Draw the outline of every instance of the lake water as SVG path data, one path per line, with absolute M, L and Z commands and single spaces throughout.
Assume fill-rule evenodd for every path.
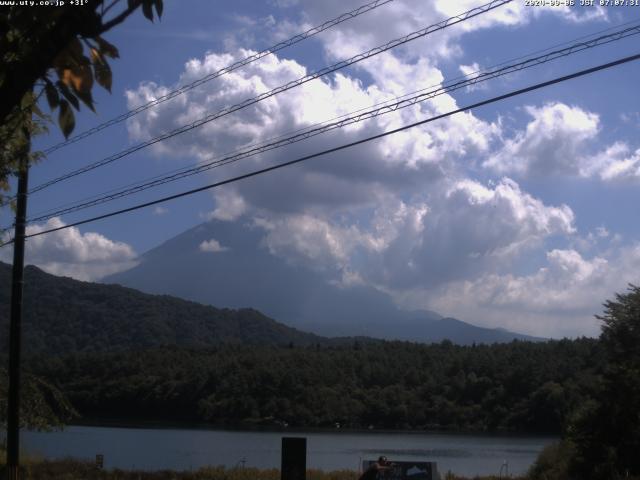
M 503 464 L 507 461 L 509 473 L 517 474 L 525 472 L 543 448 L 556 439 L 549 437 L 504 436 L 430 433 L 346 432 L 258 432 L 182 429 L 116 428 L 71 426 L 62 431 L 46 433 L 24 432 L 21 438 L 24 451 L 50 458 L 70 457 L 94 459 L 96 454 L 104 455 L 105 468 L 133 468 L 147 470 L 169 469 L 187 470 L 209 465 L 240 466 L 263 468 L 280 468 L 280 442 L 283 436 L 307 437 L 307 466 L 327 471 L 341 469 L 357 470 L 363 459 L 374 459 L 383 453 L 391 460 L 436 461 L 440 472 L 451 471 L 460 475 L 498 474 Z

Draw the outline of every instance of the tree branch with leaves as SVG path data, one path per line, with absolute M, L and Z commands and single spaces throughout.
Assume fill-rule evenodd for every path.
M 23 378 L 21 388 L 24 400 L 21 406 L 21 427 L 33 430 L 45 431 L 62 427 L 71 420 L 80 417 L 78 413 L 61 391 L 55 386 L 41 377 L 31 374 L 26 374 Z M 7 379 L 8 375 L 5 369 L 0 368 L 0 426 L 5 427 L 7 403 Z
M 104 38 L 104 34 L 123 22 L 139 9 L 151 21 L 162 16 L 163 0 L 92 0 L 87 5 L 67 8 L 11 6 L 0 9 L 0 74 L 0 142 L 0 190 L 9 191 L 9 177 L 17 171 L 19 155 L 28 141 L 28 137 L 43 131 L 52 118 L 38 108 L 38 101 L 44 93 L 52 114 L 57 115 L 57 122 L 65 137 L 70 136 L 75 127 L 75 111 L 79 111 L 81 103 L 95 112 L 92 93 L 95 82 L 110 92 L 112 83 L 112 75 L 108 60 L 118 58 L 118 49 Z M 31 154 L 30 161 L 36 161 L 40 156 Z M 32 112 L 39 120 L 32 120 Z

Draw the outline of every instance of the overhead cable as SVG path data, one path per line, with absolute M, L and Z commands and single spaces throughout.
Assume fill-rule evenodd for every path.
M 354 115 L 337 117 L 341 119 L 310 128 L 304 129 L 293 135 L 280 137 L 259 145 L 250 147 L 194 167 L 181 169 L 145 182 L 122 188 L 64 208 L 59 208 L 28 219 L 28 223 L 45 221 L 51 218 L 81 210 L 140 192 L 161 185 L 197 174 L 262 153 L 288 145 L 340 128 L 402 109 L 448 93 L 486 81 L 536 66 L 586 50 L 617 41 L 630 36 L 640 34 L 640 25 L 631 27 L 579 43 L 513 64 L 478 72 L 471 77 L 456 82 L 446 83 L 440 87 L 426 91 L 422 90 L 415 95 L 402 97 L 392 103 L 388 102 L 367 110 L 361 110 Z
M 492 0 L 491 2 L 417 31 L 411 33 L 365 52 L 327 67 L 249 99 L 208 115 L 189 124 L 184 125 L 95 162 L 41 184 L 31 189 L 29 193 L 32 194 L 56 184 L 106 165 L 147 147 L 192 130 L 217 119 L 299 86 L 310 81 L 359 62 L 427 35 L 485 13 L 514 0 Z
M 497 102 L 563 82 L 627 63 L 640 59 L 640 54 L 635 54 L 610 62 L 542 82 L 498 96 L 469 105 L 388 131 L 356 141 L 275 165 L 221 181 L 183 192 L 89 218 L 61 226 L 26 235 L 25 238 L 29 238 L 47 234 L 78 226 L 119 215 L 198 193 L 276 170 L 312 159 L 359 145 L 444 118 L 452 115 Z M 3 243 L 0 247 L 13 242 L 13 240 Z
M 348 20 L 352 19 L 395 0 L 376 0 L 343 14 L 318 26 L 309 29 L 290 38 L 242 59 L 192 82 L 181 86 L 163 95 L 83 132 L 82 132 L 44 150 L 45 155 L 95 134 L 109 127 L 122 122 L 148 109 L 172 99 L 199 86 L 223 75 L 227 74 L 262 58 L 298 43 Z

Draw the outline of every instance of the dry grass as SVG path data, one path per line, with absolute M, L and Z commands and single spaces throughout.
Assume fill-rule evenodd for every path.
M 252 468 L 227 469 L 223 467 L 208 467 L 197 470 L 180 472 L 167 470 L 148 472 L 149 471 L 123 470 L 116 469 L 110 470 L 99 470 L 90 462 L 84 462 L 71 459 L 55 460 L 56 461 L 45 460 L 25 463 L 21 477 L 25 480 L 138 480 L 280 480 L 280 471 L 276 469 L 261 470 Z M 307 480 L 357 480 L 357 472 L 347 471 L 322 472 L 318 470 L 308 470 L 307 475 Z
M 152 471 L 111 469 L 107 470 L 97 469 L 93 462 L 73 459 L 49 460 L 32 457 L 24 457 L 21 478 L 25 480 L 189 480 L 280 480 L 280 471 L 276 469 L 235 468 L 229 469 L 222 467 L 207 467 L 192 471 L 174 471 L 170 470 Z M 319 470 L 307 470 L 307 480 L 357 480 L 358 476 L 357 472 L 349 470 L 326 472 Z M 471 479 L 448 473 L 442 476 L 444 480 L 499 480 L 497 476 L 477 477 Z M 4 452 L 0 452 L 0 478 L 4 478 Z M 511 480 L 525 480 L 525 477 L 511 477 Z

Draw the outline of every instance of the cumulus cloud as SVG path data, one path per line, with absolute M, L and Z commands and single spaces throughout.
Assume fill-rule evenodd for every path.
M 372 277 L 391 288 L 401 286 L 405 288 L 436 286 L 483 272 L 511 265 L 520 255 L 544 244 L 545 240 L 553 236 L 565 236 L 574 233 L 574 214 L 568 206 L 550 206 L 522 191 L 517 183 L 509 179 L 504 179 L 492 188 L 468 179 L 456 181 L 442 194 L 430 197 L 428 214 L 424 215 L 419 229 L 414 229 L 411 236 L 405 231 L 399 239 L 399 248 L 389 250 L 383 254 L 385 278 L 371 273 Z
M 558 174 L 579 174 L 584 156 L 584 144 L 595 137 L 599 129 L 599 116 L 574 106 L 556 102 L 547 104 L 541 107 L 528 106 L 524 109 L 533 119 L 527 125 L 524 131 L 518 132 L 514 137 L 506 139 L 502 148 L 484 162 L 483 166 L 502 174 L 512 174 L 542 176 Z
M 429 294 L 432 299 L 431 305 L 470 318 L 474 317 L 489 326 L 506 325 L 512 328 L 539 334 L 554 335 L 563 334 L 571 336 L 582 334 L 597 334 L 599 325 L 593 316 L 602 312 L 602 303 L 616 293 L 625 291 L 628 283 L 637 283 L 637 273 L 640 268 L 640 244 L 635 243 L 586 258 L 574 249 L 555 249 L 547 252 L 545 265 L 529 275 L 501 274 L 486 274 L 472 280 L 467 280 L 448 285 L 437 294 Z
M 81 280 L 89 281 L 97 280 L 107 275 L 131 268 L 136 264 L 136 255 L 132 247 L 125 243 L 111 240 L 100 234 L 93 232 L 81 233 L 78 228 L 73 227 L 44 235 L 29 238 L 26 242 L 26 264 L 33 264 L 54 275 L 68 276 Z M 28 225 L 26 231 L 27 235 L 38 233 L 45 230 L 66 226 L 60 218 L 55 217 L 42 224 Z M 2 257 L 4 261 L 9 261 L 12 253 L 9 249 L 2 249 Z
M 567 206 L 549 206 L 521 190 L 517 183 L 509 179 L 505 179 L 491 188 L 470 180 L 461 180 L 454 183 L 447 189 L 431 195 L 421 203 L 416 198 L 410 204 L 390 197 L 368 216 L 356 215 L 357 220 L 307 214 L 271 215 L 265 212 L 255 223 L 266 231 L 265 243 L 272 253 L 311 266 L 329 266 L 335 271 L 356 273 L 361 280 L 385 289 L 431 287 L 509 265 L 523 253 L 540 246 L 550 237 L 571 235 L 575 232 L 573 211 Z
M 596 251 L 600 251 L 607 248 L 618 247 L 623 244 L 623 238 L 621 234 L 610 232 L 605 226 L 601 225 L 586 234 L 587 235 L 575 235 L 569 243 L 569 248 L 579 251 L 582 255 Z
M 229 248 L 221 245 L 216 239 L 211 239 L 207 241 L 203 241 L 199 246 L 199 249 L 201 252 L 216 253 L 224 252 L 229 250 Z
M 212 214 L 214 218 L 236 219 L 251 205 L 274 209 L 303 209 L 311 204 L 315 206 L 372 202 L 391 186 L 413 188 L 418 185 L 439 180 L 454 168 L 457 161 L 476 152 L 487 152 L 492 139 L 498 137 L 499 127 L 467 113 L 459 115 L 365 145 L 305 164 L 305 169 L 296 168 L 261 177 L 259 182 L 244 182 L 237 184 L 231 193 L 215 194 L 219 205 Z M 417 77 L 437 84 L 443 77 L 426 59 L 410 65 L 403 64 L 392 56 L 380 56 L 380 85 L 363 86 L 359 80 L 341 74 L 307 83 L 296 89 L 266 100 L 194 131 L 154 147 L 159 155 L 185 157 L 185 152 L 201 160 L 219 157 L 244 145 L 251 144 L 318 123 L 389 99 L 391 94 L 412 88 Z M 136 140 L 149 138 L 261 93 L 305 74 L 306 69 L 296 62 L 271 56 L 260 62 L 228 75 L 137 116 L 129 122 L 129 133 Z M 404 125 L 457 106 L 453 97 L 444 95 L 429 102 L 344 128 L 284 149 L 250 158 L 225 167 L 225 177 L 281 159 L 289 159 Z M 233 54 L 208 54 L 203 60 L 192 60 L 186 64 L 182 81 L 187 82 L 212 72 L 253 52 L 241 50 Z M 171 88 L 147 83 L 127 93 L 130 108 L 165 93 Z M 224 174 L 217 169 L 211 173 L 220 177 Z
M 475 78 L 480 71 L 482 70 L 480 66 L 476 61 L 472 65 L 460 65 L 459 69 L 463 76 L 470 78 Z M 484 90 L 488 89 L 488 83 L 477 83 L 478 84 L 467 86 L 465 90 L 469 92 L 479 90 Z
M 605 181 L 619 181 L 636 182 L 640 181 L 640 149 L 633 151 L 629 145 L 623 142 L 616 142 L 603 151 L 585 159 L 584 165 L 581 172 L 584 176 L 596 176 Z
M 459 168 L 460 162 L 478 155 L 488 155 L 501 133 L 499 125 L 483 121 L 469 113 L 402 133 L 295 168 L 230 185 L 214 192 L 216 207 L 207 217 L 230 221 L 249 216 L 264 233 L 264 243 L 271 253 L 290 261 L 331 272 L 336 282 L 345 285 L 366 283 L 385 290 L 440 289 L 446 285 L 512 265 L 522 255 L 543 245 L 549 237 L 574 235 L 574 214 L 567 205 L 551 206 L 523 191 L 518 183 L 506 177 L 493 186 L 469 179 Z M 163 155 L 181 154 L 187 148 L 200 160 L 211 152 L 227 152 L 243 144 L 310 125 L 361 106 L 390 98 L 385 92 L 400 93 L 413 86 L 416 77 L 423 82 L 442 82 L 442 75 L 427 58 L 409 64 L 391 55 L 381 55 L 376 61 L 375 85 L 365 87 L 360 81 L 340 74 L 254 106 L 229 120 L 195 133 L 182 143 L 163 145 Z M 185 94 L 181 100 L 138 116 L 130 132 L 143 138 L 170 128 L 183 116 L 182 121 L 261 92 L 305 72 L 303 66 L 274 56 L 264 63 L 222 78 L 218 84 Z M 253 166 L 347 142 L 364 135 L 393 128 L 457 106 L 454 98 L 445 95 L 431 102 L 345 129 L 274 155 L 263 155 L 248 162 Z M 187 63 L 184 76 L 189 79 L 206 74 L 248 53 L 241 51 L 231 56 L 213 54 Z M 162 94 L 164 87 L 146 84 L 128 94 L 132 106 L 146 98 Z M 526 139 L 512 142 L 523 151 L 530 141 Z M 240 172 L 247 168 L 237 163 L 227 172 Z M 547 109 L 569 115 L 564 108 L 551 105 Z M 531 107 L 529 113 L 546 118 L 541 110 Z
M 483 162 L 483 167 L 502 174 L 512 174 L 520 176 L 546 176 L 561 175 L 585 178 L 597 178 L 606 182 L 620 181 L 633 182 L 640 180 L 640 149 L 633 150 L 627 143 L 618 141 L 596 153 L 588 152 L 593 145 L 597 143 L 600 126 L 599 116 L 578 107 L 557 102 L 546 104 L 541 107 L 527 106 L 524 110 L 533 118 L 523 130 L 516 132 L 513 137 L 505 139 L 504 143 Z
M 505 312 L 517 304 L 489 303 L 479 286 L 519 279 L 525 289 L 527 275 L 507 273 L 547 247 L 547 241 L 576 237 L 574 212 L 568 205 L 549 205 L 525 191 L 516 181 L 505 177 L 494 183 L 471 179 L 468 165 L 483 157 L 485 168 L 504 176 L 585 172 L 584 146 L 599 130 L 599 116 L 575 106 L 551 103 L 524 108 L 531 120 L 525 129 L 506 139 L 501 124 L 480 119 L 472 113 L 460 114 L 300 165 L 229 185 L 213 192 L 215 206 L 204 218 L 231 221 L 249 221 L 263 233 L 263 245 L 274 255 L 327 272 L 338 285 L 368 284 L 393 293 L 401 305 L 440 308 L 444 314 L 469 313 L 492 308 Z M 551 14 L 549 9 L 524 9 L 518 1 L 429 39 L 429 49 L 409 47 L 376 56 L 353 69 L 312 81 L 152 148 L 165 158 L 191 158 L 201 162 L 363 108 L 423 87 L 440 84 L 444 77 L 437 65 L 442 55 L 457 52 L 456 39 L 466 32 L 495 25 L 514 25 L 528 22 L 534 15 Z M 273 55 L 129 119 L 129 135 L 135 140 L 150 138 L 267 91 L 306 74 L 309 70 L 298 62 Z M 397 0 L 391 8 L 383 7 L 318 36 L 329 60 L 347 57 L 475 6 L 478 2 L 414 2 Z M 210 171 L 217 180 L 399 127 L 458 107 L 453 96 L 443 95 L 422 104 Z M 237 48 L 228 54 L 212 53 L 187 62 L 178 84 L 191 82 L 255 52 Z M 563 267 L 590 278 L 606 267 L 567 248 L 547 256 L 548 267 L 564 273 Z M 303 9 L 300 25 L 315 25 L 350 6 L 336 0 L 322 2 L 301 0 L 295 4 Z M 126 93 L 130 109 L 168 92 L 175 86 L 148 82 Z M 589 18 L 564 9 L 552 9 L 569 21 L 583 21 Z M 200 245 L 201 251 L 220 252 L 226 248 L 213 239 Z M 459 67 L 464 74 L 478 66 L 474 64 Z M 468 287 L 469 299 L 454 296 Z M 632 153 L 619 154 L 622 161 Z
M 492 188 L 483 185 L 476 181 L 464 180 L 457 182 L 449 191 L 446 198 L 447 208 L 443 208 L 443 216 L 438 222 L 438 227 L 444 222 L 458 226 L 469 231 L 453 232 L 460 236 L 468 238 L 480 232 L 493 238 L 481 242 L 474 240 L 474 244 L 486 245 L 484 251 L 494 256 L 508 255 L 537 242 L 550 235 L 559 234 L 570 234 L 574 232 L 574 215 L 569 206 L 547 206 L 540 200 L 523 191 L 516 182 L 508 178 L 504 178 Z M 493 226 L 491 230 L 483 231 L 478 227 L 484 224 Z M 450 212 L 454 212 L 453 218 Z
M 214 192 L 214 196 L 216 207 L 213 211 L 209 212 L 204 215 L 205 219 L 210 220 L 214 219 L 226 221 L 231 221 L 235 220 L 244 214 L 248 207 L 243 197 L 239 195 L 233 187 L 229 187 L 221 190 L 217 190 Z
M 480 28 L 485 28 L 497 25 L 514 25 L 527 23 L 543 15 L 556 15 L 568 21 L 575 23 L 580 23 L 598 20 L 604 21 L 608 18 L 606 9 L 599 6 L 591 8 L 574 8 L 567 6 L 546 5 L 534 8 L 527 6 L 524 0 L 518 0 L 494 10 L 488 15 L 481 16 L 472 23 L 466 24 L 463 28 L 470 31 Z M 435 5 L 438 10 L 448 17 L 479 6 L 478 2 L 474 0 L 460 0 L 456 2 L 452 2 L 445 0 L 436 0 Z
M 157 216 L 161 216 L 166 214 L 170 212 L 169 211 L 167 208 L 159 206 L 156 206 L 153 210 L 153 212 L 152 213 Z
M 355 227 L 342 227 L 308 214 L 295 214 L 274 219 L 256 218 L 255 225 L 265 230 L 264 243 L 273 254 L 284 256 L 291 260 L 297 260 L 312 265 L 326 266 L 331 265 L 339 267 L 345 265 L 353 248 L 362 238 L 361 232 Z
M 531 275 L 518 277 L 513 275 L 485 277 L 481 283 L 468 284 L 472 288 L 477 288 L 474 297 L 480 302 L 502 307 L 520 307 L 539 312 L 551 312 L 590 309 L 593 305 L 593 288 L 585 288 L 589 283 L 602 284 L 604 279 L 611 269 L 607 260 L 597 256 L 587 260 L 574 250 L 561 250 L 557 249 L 547 252 L 547 265 Z
M 346 22 L 324 33 L 322 39 L 326 54 L 330 59 L 346 58 L 368 49 L 438 22 L 484 4 L 476 0 L 439 0 L 432 2 L 422 2 L 414 0 L 397 0 L 391 5 L 387 5 L 367 13 L 354 21 Z M 525 6 L 524 0 L 517 0 L 461 23 L 454 28 L 449 28 L 428 37 L 430 55 L 437 57 L 451 56 L 461 51 L 455 40 L 467 33 L 493 27 L 523 25 L 544 15 L 553 15 L 572 23 L 607 20 L 606 9 L 595 6 L 591 8 L 577 8 L 544 6 L 533 8 Z M 318 25 L 336 14 L 361 5 L 360 1 L 326 0 L 320 2 L 313 0 L 301 0 L 295 3 L 301 11 L 299 25 L 296 31 L 302 31 L 313 25 Z M 408 48 L 402 53 L 411 57 L 413 52 Z
M 356 276 L 362 280 L 363 266 L 368 265 L 377 257 L 390 249 L 398 248 L 397 242 L 407 240 L 411 242 L 424 227 L 423 220 L 429 209 L 424 204 L 408 205 L 401 201 L 389 202 L 374 212 L 369 222 L 359 225 L 351 223 L 347 220 L 324 218 L 309 214 L 295 214 L 269 218 L 261 217 L 255 218 L 255 224 L 266 231 L 264 243 L 273 254 L 310 265 L 328 266 L 348 276 Z

